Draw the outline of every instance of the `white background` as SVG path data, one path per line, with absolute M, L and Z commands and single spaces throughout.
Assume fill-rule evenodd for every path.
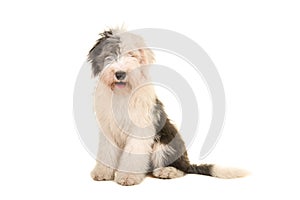
M 260 198 L 299 199 L 299 146 L 300 94 L 299 89 L 300 61 L 299 57 L 300 49 L 300 7 L 297 1 L 210 1 L 193 3 L 186 1 L 177 2 L 173 1 L 12 1 L 0 2 L 0 89 L 1 93 L 0 116 L 1 121 L 0 132 L 0 179 L 0 199 L 18 199 L 22 198 L 39 199 L 101 199 L 105 198 L 140 199 L 166 198 L 229 199 L 256 199 Z M 225 180 L 195 175 L 190 175 L 174 180 L 162 180 L 147 178 L 142 184 L 132 187 L 122 187 L 113 182 L 93 182 L 88 175 L 94 165 L 94 161 L 81 144 L 76 132 L 72 114 L 72 93 L 77 74 L 88 52 L 98 37 L 98 33 L 108 26 L 113 26 L 126 23 L 129 29 L 154 27 L 173 30 L 181 33 L 197 42 L 209 55 L 217 67 L 224 84 L 227 102 L 226 121 L 222 137 L 214 150 L 203 162 L 209 162 L 242 167 L 252 172 L 251 176 L 241 179 Z M 192 161 L 198 162 L 197 157 L 200 146 L 190 148 Z

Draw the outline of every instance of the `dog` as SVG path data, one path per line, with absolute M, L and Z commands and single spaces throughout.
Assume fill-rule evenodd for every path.
M 149 73 L 149 68 L 155 61 L 154 54 L 151 49 L 147 47 L 142 37 L 129 32 L 121 28 L 117 28 L 107 30 L 100 34 L 100 38 L 89 52 L 88 56 L 88 60 L 91 64 L 92 70 L 92 74 L 98 81 L 95 89 L 94 98 L 94 107 L 95 113 L 100 130 L 99 137 L 99 145 L 96 164 L 95 168 L 91 171 L 91 176 L 95 181 L 109 180 L 113 180 L 119 184 L 126 186 L 140 184 L 149 172 L 155 177 L 165 179 L 181 177 L 187 174 L 198 174 L 222 178 L 235 178 L 247 175 L 246 171 L 233 168 L 225 168 L 218 165 L 210 164 L 202 164 L 198 165 L 190 163 L 184 141 L 174 124 L 172 124 L 166 113 L 162 102 L 157 98 Z

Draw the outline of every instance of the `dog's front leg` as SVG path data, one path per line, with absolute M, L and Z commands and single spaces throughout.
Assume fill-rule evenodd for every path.
M 103 135 L 105 134 L 100 133 L 99 136 L 99 142 L 96 166 L 94 168 L 91 173 L 91 177 L 95 180 L 97 181 L 108 180 L 114 180 L 114 174 L 118 164 L 118 159 L 119 159 L 122 152 L 117 146 L 114 142 L 113 140 L 108 139 L 108 136 Z
M 135 185 L 140 183 L 145 177 L 149 169 L 149 163 L 150 159 L 151 147 L 153 141 L 152 137 L 151 139 L 147 138 L 148 139 L 134 138 L 130 137 L 127 141 L 126 145 L 120 159 L 118 170 L 115 175 L 115 181 L 119 184 L 128 186 L 131 185 Z

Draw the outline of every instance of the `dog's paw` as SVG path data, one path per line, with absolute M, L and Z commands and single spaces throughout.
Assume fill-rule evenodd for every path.
M 96 165 L 96 166 L 92 171 L 90 174 L 93 180 L 97 181 L 112 180 L 114 179 L 114 170 L 105 166 Z
M 184 176 L 184 172 L 181 171 L 173 167 L 162 167 L 164 168 L 159 168 L 154 170 L 152 174 L 154 174 L 152 175 L 158 178 L 167 179 L 169 179 L 176 178 Z
M 115 175 L 115 182 L 116 182 L 121 185 L 125 186 L 129 186 L 136 185 L 142 182 L 142 181 L 145 177 L 145 174 L 137 174 L 131 173 L 119 172 L 117 171 Z

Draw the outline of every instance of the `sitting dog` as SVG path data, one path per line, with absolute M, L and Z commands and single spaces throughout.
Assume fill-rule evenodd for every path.
M 113 180 L 122 185 L 133 185 L 138 184 L 144 179 L 147 174 L 151 172 L 154 177 L 166 179 L 181 177 L 187 174 L 199 174 L 222 178 L 233 178 L 245 176 L 246 172 L 242 170 L 231 168 L 224 168 L 211 164 L 204 164 L 198 165 L 190 163 L 188 157 L 186 148 L 184 142 L 175 126 L 171 123 L 165 111 L 162 103 L 157 97 L 150 79 L 148 70 L 151 64 L 154 63 L 154 55 L 151 49 L 147 48 L 143 39 L 139 36 L 118 28 L 116 29 L 111 29 L 102 33 L 100 38 L 89 52 L 88 59 L 91 63 L 93 76 L 98 80 L 94 95 L 94 107 L 97 120 L 100 130 L 99 146 L 96 165 L 94 169 L 91 173 L 92 178 L 97 181 L 106 180 Z

